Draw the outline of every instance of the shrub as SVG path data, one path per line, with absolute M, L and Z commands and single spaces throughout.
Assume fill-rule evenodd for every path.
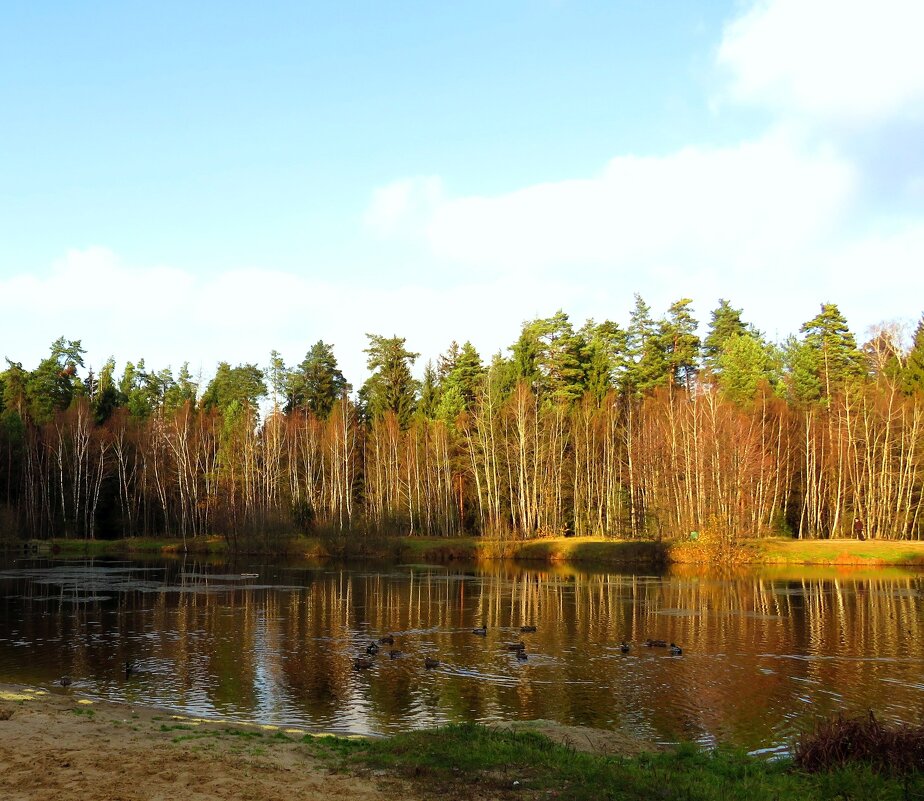
M 875 772 L 895 774 L 924 770 L 924 725 L 907 725 L 885 726 L 875 716 L 871 710 L 867 716 L 847 717 L 841 715 L 818 724 L 812 732 L 801 735 L 795 747 L 794 760 L 797 766 L 809 772 L 825 771 L 844 767 L 852 763 L 868 764 Z

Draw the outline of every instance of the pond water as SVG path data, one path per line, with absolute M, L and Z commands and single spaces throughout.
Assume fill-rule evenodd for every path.
M 661 743 L 692 739 L 708 745 L 723 741 L 753 750 L 781 750 L 818 716 L 874 710 L 882 719 L 920 722 L 924 714 L 924 574 L 898 571 L 837 572 L 833 571 L 638 574 L 558 568 L 528 569 L 507 564 L 487 567 L 404 565 L 386 567 L 202 562 L 189 559 L 153 561 L 9 559 L 0 565 L 0 681 L 51 686 L 65 673 L 73 678 L 73 690 L 97 698 L 155 705 L 190 714 L 300 726 L 330 732 L 389 733 L 453 721 L 551 720 L 563 724 L 605 728 Z M 353 662 L 372 642 L 391 633 L 395 645 L 382 645 L 368 669 L 357 670 Z M 643 642 L 658 638 L 682 646 L 682 656 Z M 519 659 L 506 643 L 524 641 L 527 659 Z M 440 661 L 436 668 L 425 668 L 426 656 Z

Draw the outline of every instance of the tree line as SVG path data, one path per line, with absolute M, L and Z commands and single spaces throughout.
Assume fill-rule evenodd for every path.
M 220 363 L 208 384 L 194 379 L 185 363 L 178 372 L 127 362 L 119 376 L 112 358 L 97 373 L 85 367 L 80 340 L 58 339 L 33 371 L 11 360 L 0 376 L 0 528 L 28 537 L 194 536 L 219 532 L 233 545 L 245 537 L 316 531 L 528 537 L 564 534 L 673 539 L 706 529 L 726 538 L 788 534 L 806 538 L 852 536 L 858 519 L 866 537 L 920 539 L 924 478 L 924 316 L 907 344 L 898 325 L 883 325 L 860 347 L 836 304 L 828 304 L 783 343 L 771 342 L 725 299 L 713 310 L 703 339 L 689 299 L 675 301 L 659 319 L 638 295 L 626 325 L 588 320 L 578 329 L 564 312 L 526 322 L 512 347 L 484 361 L 470 342 L 452 345 L 415 380 L 415 354 L 399 336 L 367 335 L 368 380 L 355 392 L 342 373 L 331 346 L 320 340 L 292 367 L 274 350 L 267 365 Z

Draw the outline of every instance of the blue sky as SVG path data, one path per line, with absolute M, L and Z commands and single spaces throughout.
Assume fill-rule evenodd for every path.
M 485 356 L 512 343 L 523 320 L 564 308 L 579 325 L 587 317 L 625 321 L 637 291 L 660 313 L 675 299 L 692 296 L 700 320 L 725 296 L 771 336 L 791 333 L 826 300 L 839 303 L 861 340 L 867 327 L 890 319 L 912 325 L 924 310 L 924 67 L 914 32 L 924 29 L 924 9 L 911 0 L 765 0 L 759 3 L 522 2 L 316 4 L 7 2 L 0 23 L 0 354 L 33 366 L 57 336 L 83 339 L 88 363 L 144 357 L 151 368 L 189 362 L 207 378 L 218 360 L 266 362 L 273 347 L 294 364 L 318 338 L 332 343 L 349 380 L 362 381 L 364 333 L 400 334 L 428 359 L 456 340 L 471 339 Z

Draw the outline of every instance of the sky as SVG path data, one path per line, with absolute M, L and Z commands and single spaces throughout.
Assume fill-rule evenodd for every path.
M 919 45 L 924 6 L 919 0 L 784 0 L 684 2 L 541 0 L 468 0 L 464 3 L 384 2 L 122 2 L 4 0 L 0 17 L 0 355 L 33 368 L 59 336 L 82 341 L 87 366 L 144 358 L 148 368 L 189 366 L 207 382 L 218 362 L 267 364 L 274 348 L 293 366 L 319 338 L 332 345 L 347 379 L 357 386 L 366 378 L 366 333 L 403 336 L 422 367 L 455 341 L 470 340 L 485 358 L 512 345 L 524 321 L 566 310 L 577 327 L 589 318 L 626 323 L 638 292 L 660 317 L 674 300 L 689 297 L 703 326 L 722 297 L 770 337 L 783 340 L 828 302 L 837 303 L 861 342 L 874 325 L 896 321 L 912 329 L 924 311 L 924 62 Z

